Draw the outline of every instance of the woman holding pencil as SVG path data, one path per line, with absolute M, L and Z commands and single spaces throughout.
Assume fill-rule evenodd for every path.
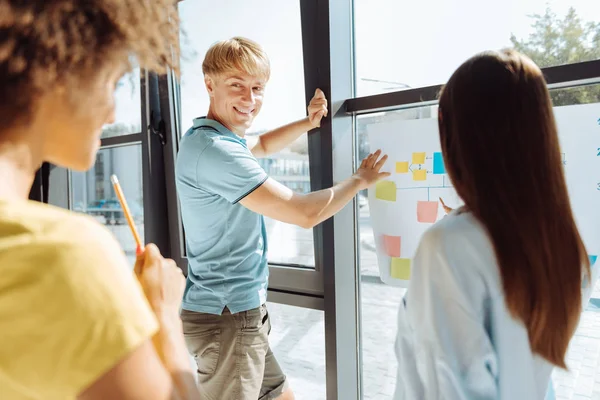
M 82 171 L 93 165 L 103 124 L 112 123 L 114 111 L 113 93 L 118 80 L 129 68 L 132 59 L 142 67 L 159 72 L 177 58 L 178 35 L 176 2 L 169 0 L 99 0 L 82 2 L 75 0 L 0 0 L 0 201 L 0 399 L 184 399 L 199 398 L 182 333 L 179 309 L 185 280 L 173 261 L 164 259 L 154 244 L 141 248 L 135 268 L 137 279 L 131 273 L 124 254 L 115 239 L 106 229 L 85 216 L 27 200 L 35 171 L 44 160 L 66 168 Z

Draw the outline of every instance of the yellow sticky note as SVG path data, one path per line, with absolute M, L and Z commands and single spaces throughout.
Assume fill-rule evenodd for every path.
M 397 189 L 395 183 L 391 181 L 379 181 L 376 185 L 375 191 L 375 195 L 377 199 L 395 202 L 396 200 Z
M 413 170 L 413 180 L 416 181 L 425 181 L 427 176 L 426 177 L 427 171 L 424 169 L 420 170 Z
M 391 257 L 391 266 L 390 273 L 392 278 L 406 280 L 410 279 L 411 267 L 411 259 L 407 258 L 401 258 Z
M 406 161 L 402 162 L 396 162 L 396 172 L 399 173 L 408 173 L 409 169 L 409 163 Z
M 425 152 L 416 152 L 412 153 L 412 164 L 425 164 L 426 154 Z

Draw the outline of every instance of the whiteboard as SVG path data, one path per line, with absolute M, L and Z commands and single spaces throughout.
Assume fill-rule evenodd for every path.
M 445 171 L 440 144 L 436 117 L 426 119 L 398 120 L 369 125 L 367 129 L 370 152 L 380 149 L 389 156 L 383 171 L 390 172 L 391 176 L 379 182 L 368 191 L 370 216 L 375 242 L 380 277 L 383 282 L 394 286 L 407 287 L 410 279 L 413 258 L 422 234 L 446 214 L 438 200 L 440 196 L 448 206 L 455 208 L 463 204 L 453 188 Z M 598 274 L 595 262 L 600 250 L 600 104 L 591 104 L 556 107 L 554 111 L 559 133 L 564 168 L 571 202 L 577 224 L 593 265 L 593 278 L 595 283 Z

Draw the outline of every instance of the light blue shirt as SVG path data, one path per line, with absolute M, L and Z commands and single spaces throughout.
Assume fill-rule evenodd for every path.
M 403 303 L 399 308 L 396 353 L 399 364 L 395 400 L 497 400 L 530 400 L 555 399 L 550 377 L 554 366 L 532 352 L 525 326 L 511 316 L 505 304 L 501 278 L 492 245 L 483 227 L 470 213 L 454 211 L 424 233 L 414 258 L 411 281 Z M 589 300 L 590 290 L 585 289 L 584 304 Z
M 238 202 L 266 181 L 268 176 L 247 147 L 245 140 L 233 133 L 216 121 L 205 118 L 196 118 L 193 126 L 182 138 L 176 164 L 176 181 L 184 228 L 188 263 L 188 274 L 182 307 L 187 310 L 220 315 L 226 306 L 233 314 L 259 307 L 265 303 L 268 280 L 267 243 L 265 223 L 262 216 L 249 210 Z

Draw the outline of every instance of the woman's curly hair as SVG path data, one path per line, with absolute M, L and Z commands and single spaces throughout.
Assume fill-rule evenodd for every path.
M 163 73 L 169 66 L 178 74 L 179 44 L 178 18 L 176 0 L 0 0 L 0 130 L 28 121 L 39 97 L 59 85 L 68 83 L 83 84 L 107 63 L 122 63 L 130 69 L 133 62 L 143 68 Z

